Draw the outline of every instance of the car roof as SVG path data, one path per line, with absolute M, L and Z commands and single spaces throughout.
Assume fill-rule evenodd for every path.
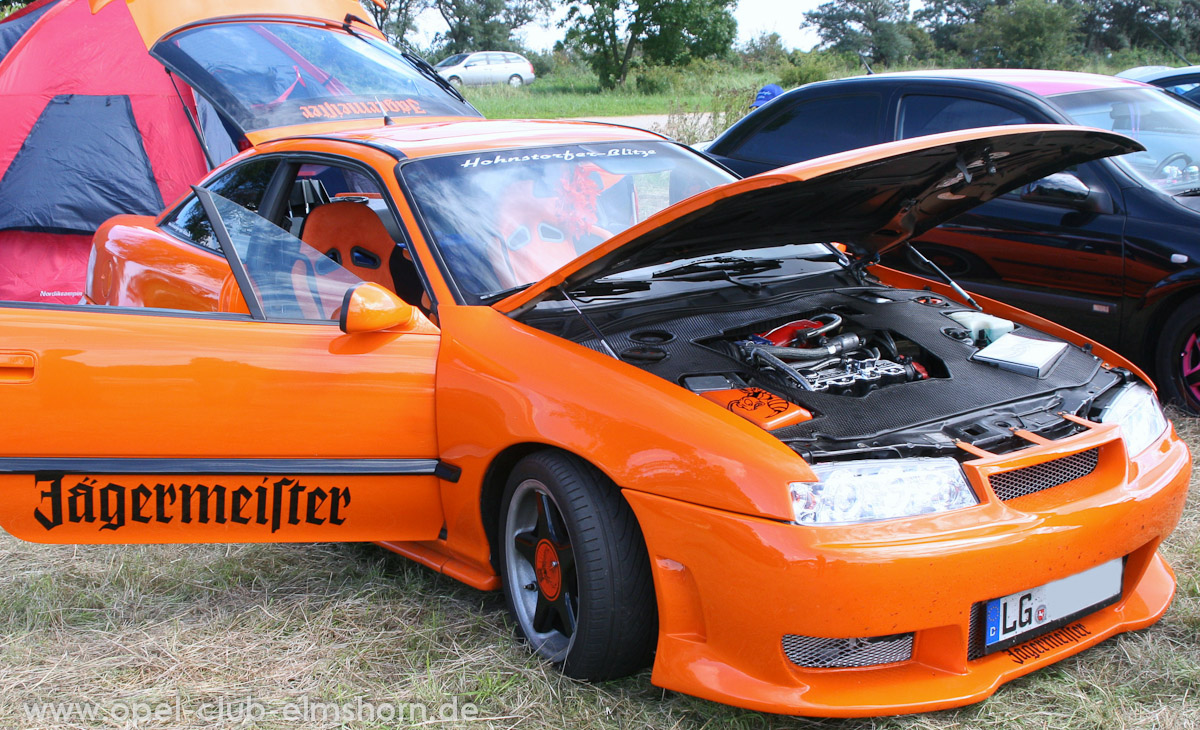
M 1192 76 L 1200 74 L 1200 66 L 1175 67 L 1161 66 L 1146 66 L 1128 69 L 1121 72 L 1119 76 L 1150 83 L 1171 79 L 1175 77 Z
M 1015 87 L 1043 97 L 1064 93 L 1100 89 L 1125 88 L 1143 86 L 1147 84 L 1129 79 L 1103 75 L 1075 72 L 1029 69 L 944 69 L 885 73 L 837 80 L 858 83 L 868 83 L 872 80 L 930 80 L 947 79 Z
M 452 153 L 546 146 L 558 144 L 602 143 L 620 141 L 663 141 L 664 136 L 638 128 L 582 121 L 522 120 L 489 120 L 470 118 L 442 118 L 418 122 L 407 121 L 384 127 L 343 131 L 321 136 L 327 139 L 340 139 L 382 147 L 412 158 Z

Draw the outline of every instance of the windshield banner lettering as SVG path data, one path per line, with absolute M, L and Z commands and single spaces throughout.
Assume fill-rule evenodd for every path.
M 647 158 L 656 155 L 656 150 L 649 149 L 626 148 L 612 148 L 606 151 L 576 151 L 566 150 L 562 152 L 550 153 L 517 154 L 507 155 L 501 153 L 489 158 L 484 158 L 479 156 L 466 160 L 459 165 L 466 169 L 486 166 L 528 162 L 558 160 L 569 162 L 579 159 L 624 157 Z
M 337 119 L 370 115 L 381 115 L 385 113 L 395 113 L 413 116 L 428 115 L 417 100 L 409 98 L 401 100 L 387 99 L 368 102 L 328 102 L 317 105 L 310 105 L 300 106 L 299 110 L 305 119 Z

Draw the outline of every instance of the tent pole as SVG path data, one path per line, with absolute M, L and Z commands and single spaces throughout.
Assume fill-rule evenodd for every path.
M 167 68 L 166 72 L 170 79 L 180 101 L 186 116 L 200 145 L 210 171 L 216 167 L 210 151 L 197 121 L 183 98 L 173 73 Z

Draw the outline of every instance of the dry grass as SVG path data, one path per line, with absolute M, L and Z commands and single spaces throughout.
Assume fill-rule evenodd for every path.
M 1179 574 L 1180 591 L 1168 615 L 1152 629 L 1123 636 L 1002 688 L 993 699 L 961 710 L 871 721 L 816 721 L 760 715 L 660 690 L 650 685 L 648 674 L 594 686 L 569 680 L 531 658 L 512 638 L 499 595 L 479 593 L 374 547 L 361 545 L 64 547 L 35 545 L 0 536 L 0 728 L 233 727 L 283 728 L 394 727 L 410 723 L 290 721 L 274 716 L 249 724 L 204 722 L 192 716 L 134 725 L 109 716 L 64 722 L 28 721 L 23 708 L 30 704 L 73 701 L 108 706 L 114 702 L 177 703 L 187 711 L 218 700 L 240 701 L 249 696 L 273 711 L 304 696 L 315 702 L 417 702 L 430 709 L 430 727 L 453 727 L 467 724 L 435 722 L 438 705 L 455 699 L 477 705 L 487 727 L 508 728 L 912 728 L 1153 728 L 1165 730 L 1200 727 L 1200 508 L 1194 488 L 1183 522 L 1164 549 Z M 1200 446 L 1200 420 L 1175 419 L 1193 448 Z
M 699 102 L 685 103 L 673 103 L 665 123 L 657 126 L 653 130 L 685 144 L 694 144 L 714 139 L 748 113 L 750 101 L 755 98 L 757 87 L 731 87 L 715 91 Z

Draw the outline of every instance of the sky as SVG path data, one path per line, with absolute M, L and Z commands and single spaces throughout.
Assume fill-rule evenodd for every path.
M 742 44 L 762 33 L 779 33 L 786 47 L 808 51 L 819 41 L 813 30 L 801 30 L 800 26 L 803 21 L 803 13 L 818 6 L 822 0 L 740 0 L 734 14 L 738 22 L 737 44 Z M 546 24 L 528 26 L 518 31 L 525 44 L 533 50 L 548 50 L 563 36 L 564 29 L 559 28 L 552 21 Z M 435 11 L 428 11 L 419 18 L 417 45 L 426 47 L 431 43 L 433 35 L 444 28 L 444 23 Z

